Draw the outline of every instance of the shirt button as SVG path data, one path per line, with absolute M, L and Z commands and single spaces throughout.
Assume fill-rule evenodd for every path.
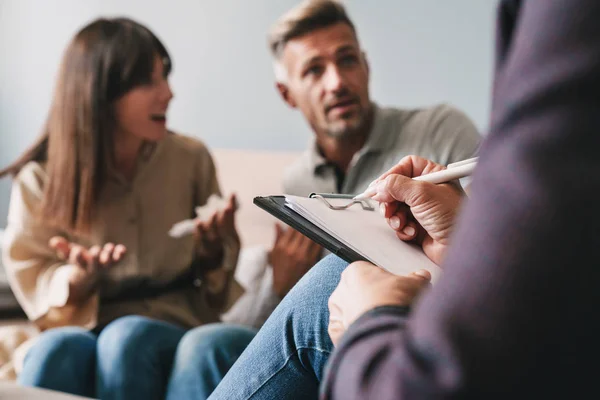
M 137 222 L 137 218 L 135 217 L 130 217 L 128 220 L 129 223 L 131 224 L 135 224 Z

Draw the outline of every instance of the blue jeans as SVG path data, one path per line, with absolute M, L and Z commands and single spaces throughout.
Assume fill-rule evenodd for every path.
M 188 331 L 171 324 L 139 316 L 128 316 L 113 321 L 97 336 L 86 330 L 74 327 L 56 328 L 43 333 L 27 354 L 19 380 L 20 384 L 45 388 L 83 396 L 106 399 L 206 399 L 256 333 L 249 329 L 232 325 L 218 324 L 207 325 Z
M 288 294 L 269 318 L 259 332 L 210 397 L 211 400 L 266 399 L 318 399 L 319 386 L 327 360 L 333 350 L 333 345 L 328 334 L 328 299 L 339 283 L 341 273 L 348 264 L 337 257 L 329 256 L 313 267 Z

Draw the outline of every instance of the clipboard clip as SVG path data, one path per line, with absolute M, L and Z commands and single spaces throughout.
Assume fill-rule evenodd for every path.
M 322 202 L 329 208 L 333 210 L 343 210 L 347 209 L 355 204 L 359 204 L 363 210 L 368 211 L 375 211 L 375 209 L 370 203 L 368 199 L 354 199 L 353 195 L 334 194 L 318 193 L 311 193 L 308 198 L 314 198 L 318 199 Z M 349 203 L 339 206 L 333 205 L 326 199 L 342 199 L 349 200 Z

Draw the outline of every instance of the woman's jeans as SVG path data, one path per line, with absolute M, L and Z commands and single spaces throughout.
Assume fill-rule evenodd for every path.
M 254 331 L 244 327 L 222 324 L 210 324 L 188 331 L 171 324 L 139 316 L 128 316 L 112 321 L 98 336 L 82 328 L 72 327 L 56 328 L 43 333 L 27 354 L 22 371 L 18 379 L 20 384 L 50 389 L 88 397 L 104 399 L 206 399 L 255 335 Z

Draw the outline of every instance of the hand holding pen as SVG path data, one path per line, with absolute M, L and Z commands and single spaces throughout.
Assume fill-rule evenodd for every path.
M 461 191 L 454 185 L 443 183 L 469 175 L 474 168 L 475 164 L 474 160 L 468 160 L 445 167 L 423 158 L 415 156 L 409 156 L 404 158 L 395 166 L 379 178 L 362 194 L 359 198 L 370 198 L 380 203 L 380 210 L 387 220 L 391 228 L 395 230 L 399 239 L 421 245 L 426 255 L 437 264 L 441 263 L 450 238 L 463 196 Z

